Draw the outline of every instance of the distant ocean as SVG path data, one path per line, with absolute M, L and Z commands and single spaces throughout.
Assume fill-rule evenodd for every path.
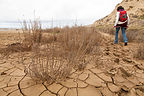
M 93 20 L 52 20 L 54 21 L 50 20 L 52 21 L 40 21 L 43 29 L 47 28 L 60 27 L 69 26 L 70 27 L 76 25 L 80 26 L 81 25 L 88 25 L 93 23 L 95 21 Z M 14 29 L 18 29 L 22 28 L 22 24 L 21 21 L 0 21 L 0 28 L 5 28 Z

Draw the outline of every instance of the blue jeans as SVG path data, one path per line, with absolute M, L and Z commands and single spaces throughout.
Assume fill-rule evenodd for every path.
M 120 29 L 121 28 L 122 32 L 123 38 L 124 43 L 127 43 L 128 42 L 125 31 L 127 29 L 125 27 L 120 27 L 116 27 L 115 38 L 115 39 L 114 43 L 118 43 L 118 33 Z

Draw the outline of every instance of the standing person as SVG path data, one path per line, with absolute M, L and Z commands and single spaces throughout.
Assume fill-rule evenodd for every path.
M 114 26 L 115 28 L 116 26 L 115 39 L 114 43 L 117 44 L 118 42 L 118 33 L 120 29 L 121 29 L 123 37 L 124 45 L 127 46 L 127 42 L 128 42 L 125 31 L 127 29 L 129 22 L 129 17 L 127 13 L 122 6 L 119 6 L 117 9 L 116 20 Z

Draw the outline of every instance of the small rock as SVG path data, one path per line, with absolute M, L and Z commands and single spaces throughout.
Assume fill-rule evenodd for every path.
M 118 72 L 116 68 L 112 68 L 114 69 L 110 69 L 108 72 L 109 74 L 114 75 Z
M 106 48 L 105 52 L 106 51 L 110 51 L 109 48 Z
M 132 63 L 133 61 L 130 59 L 123 58 L 122 60 L 128 63 Z
M 106 52 L 106 55 L 109 55 L 109 52 Z
M 119 63 L 120 60 L 117 58 L 113 61 L 116 63 Z
M 121 54 L 113 53 L 113 55 L 119 57 L 120 55 Z
M 6 75 L 8 73 L 2 72 L 1 75 Z

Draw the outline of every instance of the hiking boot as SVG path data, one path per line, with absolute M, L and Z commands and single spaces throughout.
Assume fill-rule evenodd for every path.
M 128 45 L 127 42 L 123 45 L 126 46 Z

